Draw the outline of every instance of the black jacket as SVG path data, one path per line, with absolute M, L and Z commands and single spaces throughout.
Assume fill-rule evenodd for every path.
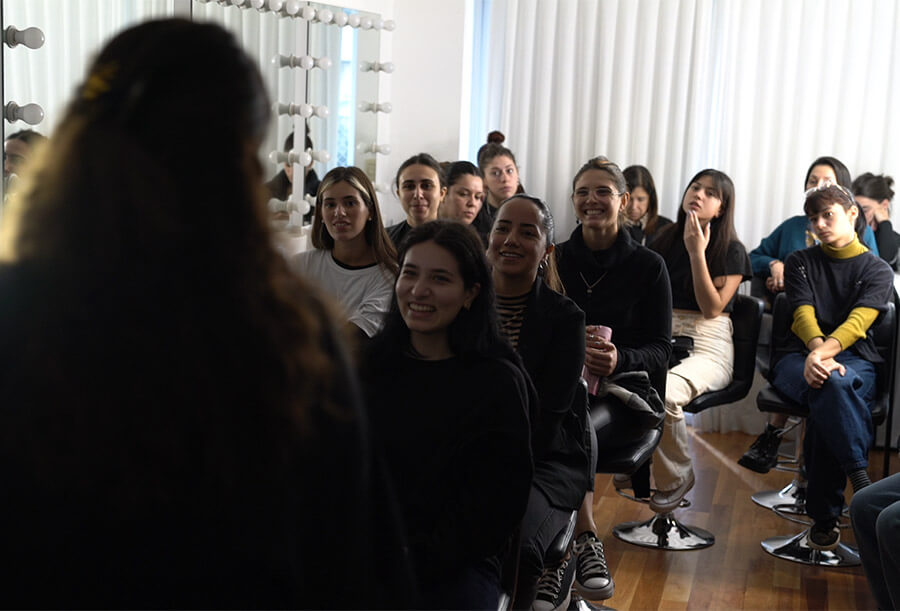
M 585 445 L 585 421 L 586 405 L 575 405 L 576 389 L 584 361 L 585 347 L 585 315 L 572 300 L 554 291 L 538 277 L 529 295 L 518 341 L 518 351 L 538 394 L 540 406 L 538 421 L 533 428 L 535 467 L 534 485 L 544 492 L 552 503 L 562 509 L 578 508 L 594 474 L 589 458 L 590 448 Z

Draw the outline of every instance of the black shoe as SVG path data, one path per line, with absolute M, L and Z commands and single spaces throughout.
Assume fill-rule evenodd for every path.
M 840 530 L 836 520 L 828 520 L 821 522 L 817 522 L 812 525 L 809 530 L 808 541 L 811 548 L 823 551 L 830 551 L 835 549 L 838 545 L 840 541 Z
M 592 532 L 588 531 L 579 536 L 573 546 L 573 553 L 576 563 L 575 589 L 588 600 L 605 600 L 613 596 L 614 584 L 607 564 L 602 543 Z
M 574 562 L 567 558 L 554 567 L 545 567 L 539 580 L 535 599 L 531 606 L 532 611 L 560 611 L 568 607 L 571 596 L 571 590 L 575 571 L 573 570 Z
M 766 429 L 754 442 L 745 454 L 738 460 L 738 464 L 755 472 L 764 474 L 777 465 L 778 457 L 778 451 L 781 441 L 780 430 L 768 425 Z

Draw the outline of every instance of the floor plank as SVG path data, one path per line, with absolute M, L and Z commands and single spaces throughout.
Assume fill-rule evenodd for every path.
M 680 511 L 681 521 L 712 531 L 716 537 L 716 545 L 702 551 L 670 552 L 638 547 L 618 540 L 612 534 L 612 527 L 620 522 L 650 519 L 652 513 L 647 506 L 629 501 L 617 494 L 608 475 L 597 475 L 593 510 L 595 521 L 604 541 L 608 561 L 616 583 L 615 595 L 604 604 L 616 609 L 867 609 L 876 607 L 861 569 L 826 569 L 801 565 L 774 558 L 761 549 L 760 541 L 770 536 L 795 534 L 803 528 L 753 504 L 750 495 L 760 490 L 779 489 L 791 482 L 792 474 L 775 471 L 765 475 L 754 474 L 735 463 L 755 437 L 740 433 L 695 433 L 689 428 L 697 483 L 688 497 L 693 505 Z M 870 476 L 875 480 L 881 476 L 882 451 L 873 450 L 870 455 Z M 900 460 L 894 451 L 892 472 L 900 471 Z M 843 539 L 853 544 L 852 530 L 841 531 Z

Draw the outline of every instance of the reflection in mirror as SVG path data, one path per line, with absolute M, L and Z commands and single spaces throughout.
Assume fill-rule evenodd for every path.
M 332 59 L 333 68 L 329 70 L 312 70 L 307 73 L 308 102 L 315 105 L 324 104 L 330 109 L 330 118 L 325 121 L 312 117 L 307 124 L 316 150 L 326 150 L 331 154 L 329 163 L 316 163 L 314 167 L 320 176 L 333 167 L 355 165 L 364 170 L 371 180 L 375 182 L 375 155 L 370 152 L 363 152 L 360 145 L 367 146 L 377 139 L 377 113 L 360 111 L 359 104 L 378 101 L 378 72 L 360 71 L 360 65 L 366 62 L 378 62 L 380 50 L 380 32 L 374 29 L 328 26 L 311 22 L 309 26 L 309 54 L 314 57 L 326 56 Z M 318 11 L 326 10 L 337 16 L 342 13 L 351 19 L 368 20 L 370 24 L 379 17 L 375 14 L 349 10 L 327 5 L 311 4 Z

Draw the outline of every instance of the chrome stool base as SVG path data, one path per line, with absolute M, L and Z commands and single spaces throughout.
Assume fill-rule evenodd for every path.
M 796 515 L 805 515 L 806 487 L 806 482 L 795 479 L 783 489 L 777 491 L 773 490 L 758 492 L 751 496 L 752 500 L 757 504 L 765 508 L 772 509 L 778 508 L 781 513 L 790 513 Z
M 859 566 L 861 564 L 858 551 L 848 545 L 841 543 L 834 550 L 826 551 L 817 550 L 809 546 L 807 529 L 799 534 L 787 537 L 783 536 L 772 537 L 761 542 L 763 549 L 770 554 L 779 558 L 803 564 L 834 568 Z
M 622 523 L 613 528 L 613 534 L 619 539 L 636 545 L 658 549 L 678 551 L 684 551 L 701 549 L 712 546 L 715 542 L 715 538 L 713 534 L 699 527 L 684 525 L 678 522 L 671 512 L 664 514 L 656 514 L 650 521 Z
M 586 600 L 578 593 L 573 588 L 571 595 L 570 602 L 568 606 L 568 611 L 615 611 L 614 609 L 602 604 L 596 604 Z

